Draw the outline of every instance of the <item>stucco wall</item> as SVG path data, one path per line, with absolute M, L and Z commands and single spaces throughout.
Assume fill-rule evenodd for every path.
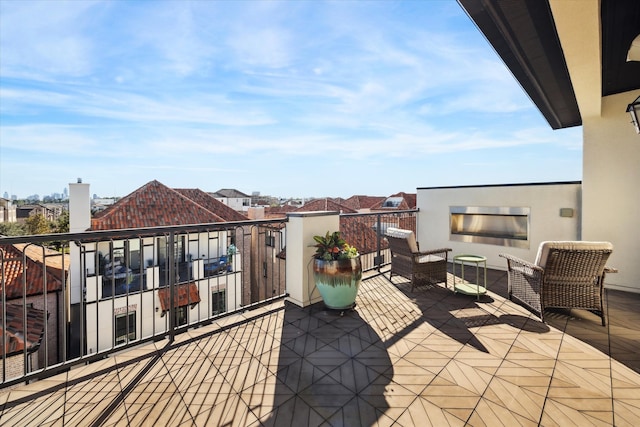
M 486 256 L 488 267 L 504 270 L 507 262 L 498 256 L 502 251 L 533 262 L 540 242 L 547 240 L 580 240 L 580 183 L 557 183 L 555 184 L 531 184 L 521 185 L 418 188 L 417 192 L 418 222 L 418 239 L 421 249 L 448 247 L 453 249 L 452 255 L 464 253 Z M 499 207 L 528 207 L 530 211 L 530 225 L 529 248 L 519 248 L 477 243 L 452 241 L 450 237 L 450 206 Z M 574 216 L 569 218 L 560 216 L 560 208 L 574 208 Z
M 620 272 L 607 277 L 608 287 L 636 292 L 640 292 L 640 264 L 637 260 L 640 253 L 640 231 L 638 218 L 640 209 L 640 137 L 631 125 L 629 114 L 625 112 L 627 105 L 640 95 L 640 91 L 634 91 L 602 98 L 602 116 L 583 117 L 584 146 L 583 153 L 583 238 L 590 240 L 607 240 L 613 243 L 614 251 L 608 264 L 617 268 Z

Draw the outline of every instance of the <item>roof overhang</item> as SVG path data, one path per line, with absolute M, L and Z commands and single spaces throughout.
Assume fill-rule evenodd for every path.
M 486 0 L 457 0 L 461 6 L 488 40 L 553 129 L 582 125 L 581 111 L 567 63 L 566 43 L 559 37 L 553 8 L 547 0 L 512 0 L 508 1 Z M 585 30 L 595 31 L 598 36 L 600 65 L 597 71 L 600 75 L 601 91 L 595 95 L 599 98 L 640 88 L 640 62 L 626 62 L 627 54 L 633 40 L 640 32 L 640 0 L 599 0 L 599 22 L 593 22 L 595 27 L 599 24 L 600 28 L 587 29 L 579 27 L 590 24 L 575 20 L 574 33 Z M 580 14 L 580 8 L 576 9 L 577 3 L 581 6 L 598 5 L 598 2 L 570 2 L 575 14 Z M 589 52 L 592 62 L 594 56 Z

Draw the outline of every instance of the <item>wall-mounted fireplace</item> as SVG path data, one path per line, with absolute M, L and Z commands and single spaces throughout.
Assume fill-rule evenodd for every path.
M 492 207 L 450 206 L 450 240 L 473 243 L 479 243 L 522 248 L 529 248 L 529 219 L 530 207 Z

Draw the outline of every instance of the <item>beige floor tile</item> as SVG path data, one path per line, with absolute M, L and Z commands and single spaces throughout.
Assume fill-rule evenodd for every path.
M 640 402 L 637 400 L 623 400 L 614 400 L 614 420 L 616 426 L 637 426 L 640 419 Z
M 589 411 L 580 411 L 564 405 L 560 402 L 549 399 L 545 405 L 544 412 L 541 418 L 541 425 L 566 426 L 585 426 L 589 425 L 604 426 L 609 426 L 613 425 L 613 414 L 609 412 L 610 416 L 606 415 L 606 411 L 600 411 L 597 417 L 592 416 Z M 608 421 L 602 421 L 603 418 L 608 419 Z
M 590 411 L 612 413 L 613 410 L 612 399 L 606 398 L 587 398 L 589 397 L 582 398 L 565 398 L 551 397 L 547 398 L 547 402 L 551 401 L 577 411 L 583 412 Z
M 502 426 L 526 426 L 533 427 L 538 426 L 538 420 L 525 417 L 513 411 L 508 407 L 501 406 L 492 401 L 481 399 L 469 420 L 469 425 Z
M 543 387 L 533 390 L 529 387 L 524 387 L 502 379 L 495 378 L 491 383 L 482 398 L 488 402 L 491 402 L 508 409 L 513 413 L 519 416 L 530 420 L 537 421 L 540 417 L 545 401 L 547 387 Z
M 246 426 L 256 422 L 258 418 L 256 415 L 251 412 L 249 408 L 239 396 L 236 395 L 231 397 L 221 404 L 211 407 L 209 414 L 209 420 L 216 420 L 213 425 L 238 426 Z M 204 410 L 201 414 L 197 414 L 198 417 L 202 417 L 205 412 Z
M 482 394 L 493 377 L 492 375 L 487 373 L 482 370 L 476 369 L 473 365 L 466 363 L 462 363 L 456 360 L 452 360 L 451 363 L 447 364 L 443 370 L 438 376 L 441 378 L 445 378 L 461 387 L 465 388 L 475 393 Z
M 432 426 L 436 427 L 443 426 L 462 426 L 466 425 L 466 420 L 471 414 L 471 410 L 458 410 L 450 411 L 438 406 L 427 400 L 422 398 L 417 398 L 398 419 L 399 425 L 408 426 Z
M 569 383 L 578 388 L 582 389 L 585 394 L 596 396 L 602 396 L 611 397 L 611 379 L 609 375 L 596 374 L 587 369 L 582 369 L 572 364 L 562 361 L 558 361 L 554 373 L 554 381 L 552 381 L 550 394 L 554 393 L 557 384 L 556 380 L 561 380 L 563 384 L 559 389 L 567 389 L 566 384 Z
M 219 323 L 198 328 L 178 337 L 170 347 L 167 340 L 129 349 L 105 359 L 0 395 L 0 425 L 38 424 L 43 425 L 87 425 L 105 416 L 104 426 L 127 425 L 193 425 L 284 426 L 373 425 L 390 426 L 539 425 L 640 425 L 640 373 L 627 365 L 640 351 L 634 343 L 639 333 L 612 326 L 620 338 L 606 336 L 606 330 L 588 318 L 550 311 L 547 324 L 497 294 L 478 300 L 455 294 L 440 285 L 419 287 L 413 291 L 405 278 L 376 277 L 363 282 L 356 309 L 341 316 L 317 306 L 301 309 L 284 302 L 221 319 Z M 612 349 L 625 357 L 614 361 L 605 354 L 609 337 Z M 570 330 L 576 337 L 564 334 L 558 328 Z M 623 315 L 618 324 L 629 324 Z
M 496 372 L 496 376 L 505 377 L 512 377 L 516 376 L 529 377 L 545 377 L 549 378 L 553 375 L 553 371 L 555 366 L 555 361 L 551 360 L 547 362 L 541 362 L 535 357 L 532 362 L 525 359 L 519 359 L 515 362 L 505 359 Z M 536 363 L 537 361 L 541 363 Z
M 417 395 L 421 393 L 425 388 L 436 376 L 435 374 L 428 370 L 418 366 L 412 365 L 404 365 L 396 364 L 388 371 L 384 375 L 393 382 L 400 384 Z
M 446 378 L 441 377 L 437 377 L 425 389 L 420 396 L 424 399 L 444 409 L 452 409 L 452 408 L 472 410 L 477 404 L 480 398 L 481 394 L 467 389 Z

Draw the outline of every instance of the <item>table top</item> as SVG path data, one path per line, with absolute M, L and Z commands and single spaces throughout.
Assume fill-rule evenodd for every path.
M 470 262 L 486 262 L 486 257 L 478 255 L 466 254 L 459 254 L 461 255 L 456 255 L 452 258 L 457 261 Z

